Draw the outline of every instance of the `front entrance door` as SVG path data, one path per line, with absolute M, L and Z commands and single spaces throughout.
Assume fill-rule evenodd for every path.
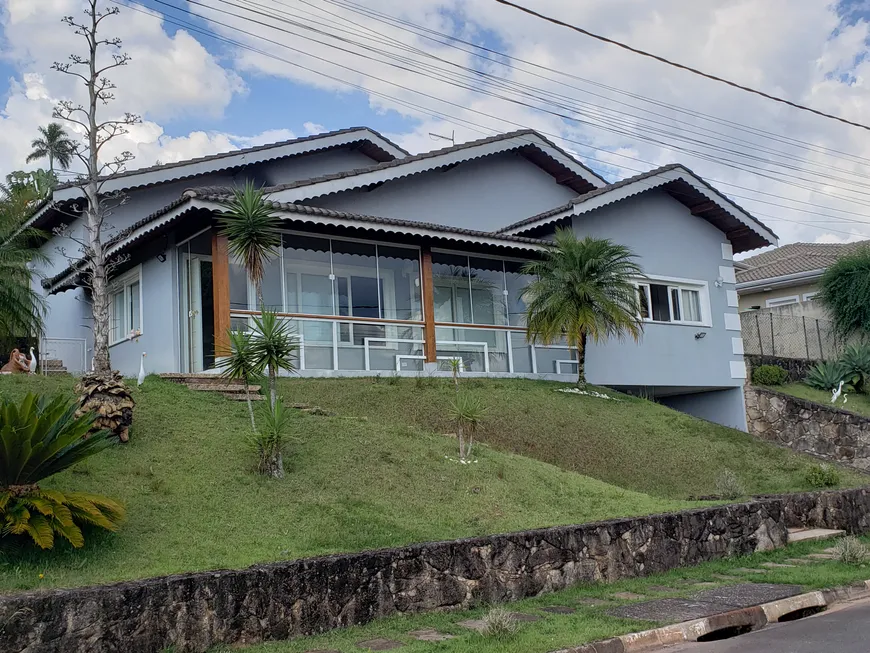
M 215 357 L 213 283 L 211 256 L 181 252 L 181 313 L 183 324 L 183 367 L 185 373 L 197 373 L 214 367 Z

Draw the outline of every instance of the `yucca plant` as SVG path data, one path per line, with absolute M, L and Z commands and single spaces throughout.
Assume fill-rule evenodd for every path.
M 459 393 L 451 404 L 450 413 L 456 424 L 460 461 L 465 462 L 470 458 L 474 442 L 474 435 L 485 413 L 485 408 L 482 402 L 478 397 L 465 393 Z
M 840 361 L 847 371 L 846 377 L 852 384 L 856 392 L 860 393 L 864 393 L 868 386 L 868 379 L 870 379 L 870 345 L 864 344 L 853 344 L 846 347 L 840 357 Z
M 59 396 L 51 400 L 29 393 L 20 404 L 4 399 L 0 405 L 0 538 L 12 536 L 29 536 L 35 544 L 44 549 L 53 548 L 56 535 L 62 537 L 78 548 L 84 545 L 82 526 L 91 524 L 115 532 L 124 516 L 124 509 L 119 503 L 98 495 L 76 492 L 65 492 L 40 488 L 39 482 L 111 446 L 114 442 L 111 432 L 104 430 L 89 434 L 95 421 L 92 414 L 76 416 L 77 404 Z
M 256 369 L 268 371 L 270 398 L 270 404 L 274 407 L 277 403 L 277 377 L 280 370 L 291 372 L 295 371 L 296 367 L 295 361 L 298 350 L 298 345 L 290 325 L 287 321 L 278 317 L 276 313 L 268 310 L 263 310 L 260 317 L 252 316 L 253 332 L 250 349 Z
M 284 450 L 288 440 L 287 433 L 292 416 L 284 407 L 280 401 L 273 405 L 269 404 L 263 409 L 260 419 L 260 428 L 251 436 L 250 440 L 258 456 L 257 471 L 265 475 L 280 479 L 284 477 L 285 473 L 283 462 Z
M 849 370 L 844 365 L 838 361 L 825 361 L 816 364 L 809 370 L 805 380 L 806 384 L 817 389 L 829 391 L 837 387 L 841 381 L 845 380 L 849 374 Z
M 253 380 L 259 378 L 264 371 L 256 359 L 254 349 L 253 334 L 247 331 L 232 329 L 227 332 L 229 349 L 221 353 L 217 360 L 217 366 L 221 371 L 223 377 L 228 379 L 243 380 L 246 400 L 253 431 L 257 431 L 254 412 L 250 394 L 250 385 Z

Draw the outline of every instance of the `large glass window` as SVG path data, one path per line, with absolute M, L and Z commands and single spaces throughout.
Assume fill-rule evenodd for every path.
M 469 261 L 472 299 L 472 319 L 475 324 L 503 326 L 507 324 L 506 290 L 505 286 L 504 265 L 502 260 L 471 257 Z
M 526 323 L 526 304 L 524 300 L 524 291 L 534 278 L 530 275 L 526 275 L 521 272 L 524 263 L 515 261 L 505 261 L 505 282 L 507 293 L 508 321 L 511 326 L 524 326 Z
M 321 315 L 335 315 L 332 293 L 330 240 L 300 235 L 284 234 L 283 239 L 283 260 L 285 279 L 284 283 L 285 299 L 285 310 L 290 313 Z
M 468 257 L 450 254 L 433 253 L 433 263 L 432 267 L 434 299 L 434 313 L 436 322 L 459 323 L 472 323 L 471 290 L 469 276 Z
M 138 268 L 112 281 L 109 292 L 110 334 L 110 344 L 114 344 L 128 339 L 142 332 L 140 276 Z
M 421 292 L 419 250 L 408 248 L 379 245 L 377 247 L 379 276 L 381 280 L 382 298 L 381 317 L 386 319 L 405 320 L 422 320 L 421 305 Z
M 649 283 L 638 284 L 638 292 L 640 311 L 640 316 L 645 320 L 650 320 L 656 322 L 667 322 L 695 324 L 700 324 L 704 322 L 704 312 L 702 308 L 702 293 L 706 297 L 706 288 L 700 285 L 692 286 L 685 284 L 676 285 L 664 283 L 657 283 L 652 279 Z

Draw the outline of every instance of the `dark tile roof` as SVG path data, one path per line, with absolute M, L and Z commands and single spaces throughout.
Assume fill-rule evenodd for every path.
M 155 165 L 126 171 L 112 177 L 114 179 L 127 177 L 149 172 L 168 169 L 240 155 L 263 151 L 292 144 L 314 141 L 322 138 L 358 132 L 371 132 L 408 156 L 407 151 L 391 141 L 375 130 L 362 126 L 342 129 L 266 144 L 184 160 L 176 162 Z M 80 185 L 71 182 L 58 185 L 58 190 L 74 187 Z
M 376 171 L 403 166 L 412 163 L 488 144 L 523 136 L 534 136 L 540 139 L 581 167 L 597 180 L 604 181 L 599 175 L 580 162 L 574 157 L 532 129 L 524 129 L 496 135 L 448 147 L 377 164 L 371 166 L 334 173 L 274 186 L 266 189 L 270 193 L 318 184 L 324 182 L 353 177 Z M 528 142 L 529 147 L 535 147 L 534 142 Z
M 454 236 L 473 238 L 483 238 L 493 241 L 499 241 L 506 246 L 534 246 L 547 245 L 547 241 L 518 236 L 510 236 L 429 223 L 352 213 L 297 204 L 268 201 L 269 205 L 279 211 L 297 214 L 349 220 L 377 225 L 410 228 L 420 228 L 438 232 L 449 238 Z M 167 213 L 195 199 L 216 202 L 224 202 L 231 198 L 234 189 L 225 187 L 207 187 L 198 189 L 188 189 L 182 196 L 159 210 L 140 220 L 114 235 L 107 243 L 109 247 L 121 243 L 137 230 L 155 221 Z M 51 289 L 59 282 L 80 270 L 87 264 L 87 258 L 80 258 L 52 277 L 42 280 L 42 288 Z
M 716 189 L 687 167 L 681 164 L 668 164 L 605 186 L 591 191 L 571 200 L 566 204 L 507 226 L 497 231 L 501 233 L 527 225 L 532 225 L 544 219 L 568 210 L 572 207 L 583 203 L 589 200 L 637 182 L 642 181 L 672 170 L 683 170 L 711 191 L 728 199 L 736 208 L 750 216 L 761 226 L 775 236 L 777 235 L 766 225 L 756 218 L 748 211 Z
M 784 276 L 826 269 L 840 258 L 870 246 L 870 241 L 866 240 L 852 243 L 838 244 L 808 243 L 792 243 L 742 260 L 742 269 L 737 269 L 737 282 L 741 283 L 771 279 Z

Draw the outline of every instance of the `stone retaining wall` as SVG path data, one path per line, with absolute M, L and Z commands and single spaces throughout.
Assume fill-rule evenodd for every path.
M 194 573 L 86 588 L 18 593 L 0 596 L 0 651 L 36 653 L 153 653 L 169 646 L 178 651 L 204 651 L 216 644 L 245 644 L 317 633 L 399 613 L 462 608 L 483 602 L 509 601 L 562 589 L 578 582 L 609 581 L 653 573 L 724 557 L 784 546 L 789 526 L 826 526 L 861 532 L 868 530 L 870 494 L 864 489 L 760 498 L 749 503 L 572 526 L 255 566 L 243 570 Z
M 764 388 L 746 385 L 745 390 L 748 432 L 758 437 L 784 445 L 796 450 L 865 470 L 870 470 L 870 419 L 853 413 L 798 398 Z

